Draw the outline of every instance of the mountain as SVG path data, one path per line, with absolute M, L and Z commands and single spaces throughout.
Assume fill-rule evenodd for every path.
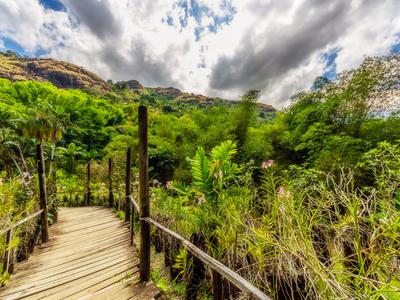
M 76 88 L 100 93 L 104 93 L 111 90 L 109 86 L 105 81 L 95 74 L 79 66 L 67 62 L 50 59 L 36 58 L 23 58 L 11 53 L 2 53 L 0 56 L 0 78 L 6 78 L 15 81 L 33 80 L 42 81 L 48 81 L 61 88 Z
M 119 89 L 128 89 L 137 92 L 141 92 L 145 90 L 176 101 L 181 102 L 206 105 L 212 105 L 223 102 L 236 103 L 235 101 L 209 97 L 202 95 L 184 92 L 174 87 L 144 87 L 138 80 L 120 81 L 115 83 L 107 82 L 97 75 L 81 67 L 71 63 L 56 60 L 48 58 L 32 58 L 22 57 L 12 52 L 0 52 L 0 78 L 6 78 L 15 81 L 33 80 L 50 82 L 60 88 L 74 88 L 102 94 L 112 91 L 113 86 Z M 262 112 L 272 112 L 276 111 L 274 107 L 270 105 L 261 103 L 257 105 Z

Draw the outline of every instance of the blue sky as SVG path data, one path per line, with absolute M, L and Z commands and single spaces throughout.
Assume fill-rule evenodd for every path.
M 66 10 L 65 9 L 64 5 L 59 1 L 57 0 L 40 0 L 40 3 L 46 8 L 58 11 Z
M 291 95 L 303 89 L 309 88 L 317 76 L 323 75 L 332 80 L 338 73 L 358 66 L 366 56 L 378 56 L 400 51 L 400 1 L 338 0 L 334 1 L 286 0 L 275 1 L 239 0 L 154 0 L 150 1 L 134 0 L 87 0 L 83 1 L 69 0 L 0 0 L 0 47 L 28 56 L 46 56 L 75 63 L 97 73 L 105 79 L 122 80 L 136 79 L 148 86 L 174 86 L 187 91 L 214 96 L 236 99 L 247 89 L 255 88 L 262 90 L 262 101 L 279 106 L 287 104 Z

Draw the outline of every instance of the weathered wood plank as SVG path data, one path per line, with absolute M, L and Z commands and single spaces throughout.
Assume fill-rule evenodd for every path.
M 36 248 L 33 254 L 28 261 L 18 264 L 16 274 L 6 286 L 0 289 L 0 299 L 81 299 L 106 290 L 111 294 L 110 299 L 127 299 L 135 297 L 140 291 L 134 288 L 138 284 L 139 270 L 139 255 L 135 245 L 131 246 L 129 228 L 126 223 L 116 218 L 110 210 L 94 207 L 81 207 L 79 208 L 61 208 L 59 214 L 59 222 L 50 228 L 50 239 L 47 244 Z M 136 280 L 134 286 L 124 287 L 122 295 L 112 294 L 117 291 L 113 286 L 127 278 L 127 274 Z M 141 299 L 153 299 L 154 287 L 150 284 L 152 292 L 146 293 L 150 296 Z

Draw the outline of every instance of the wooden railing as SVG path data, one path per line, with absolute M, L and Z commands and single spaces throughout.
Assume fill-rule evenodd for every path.
M 154 226 L 161 231 L 177 240 L 184 248 L 210 268 L 216 273 L 225 278 L 243 292 L 249 297 L 254 299 L 271 300 L 271 298 L 266 295 L 255 286 L 232 270 L 197 247 L 192 243 L 175 232 L 171 230 L 149 217 L 143 218 L 140 217 L 140 209 L 138 204 L 132 196 L 128 196 L 131 204 L 132 210 L 131 220 L 135 220 L 134 210 L 138 213 L 140 220 Z M 150 249 L 146 249 L 146 253 L 150 256 Z M 133 231 L 131 231 L 131 240 L 133 240 Z M 217 290 L 222 290 L 219 286 Z
M 4 256 L 4 266 L 3 268 L 6 273 L 7 271 L 8 273 L 11 262 L 10 254 L 11 254 L 10 250 L 10 246 L 13 236 L 13 230 L 19 226 L 36 217 L 40 215 L 44 212 L 44 208 L 18 221 L 14 224 L 4 229 L 0 230 L 0 235 L 2 235 L 6 233 L 6 245 L 5 243 L 6 248 Z
M 126 174 L 125 209 L 125 220 L 130 221 L 131 235 L 131 243 L 133 243 L 134 232 L 135 212 L 138 214 L 140 223 L 140 277 L 142 281 L 148 281 L 150 277 L 150 226 L 152 225 L 165 234 L 171 237 L 177 241 L 190 253 L 213 271 L 213 279 L 214 299 L 223 299 L 222 277 L 223 277 L 243 292 L 251 299 L 269 300 L 271 299 L 251 283 L 232 270 L 197 247 L 192 243 L 175 232 L 159 223 L 150 217 L 149 191 L 148 168 L 148 155 L 147 151 L 148 141 L 148 131 L 147 108 L 144 106 L 139 106 L 139 186 L 138 190 L 139 200 L 139 205 L 135 198 L 131 196 L 131 190 L 130 186 L 131 178 L 131 151 L 128 147 L 127 154 Z M 110 191 L 113 185 L 110 182 Z M 108 176 L 112 177 L 111 172 Z

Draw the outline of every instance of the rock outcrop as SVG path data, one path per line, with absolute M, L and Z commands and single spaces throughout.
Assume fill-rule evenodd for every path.
M 107 83 L 98 76 L 77 65 L 61 61 L 57 61 L 52 59 L 30 58 L 24 58 L 12 56 L 0 55 L 0 78 L 7 78 L 13 81 L 21 80 L 29 80 L 48 81 L 61 88 L 76 88 L 100 93 L 104 93 L 111 90 Z
M 126 88 L 130 89 L 134 91 L 140 91 L 144 90 L 143 84 L 142 86 L 139 81 L 135 80 L 130 80 L 128 81 L 119 81 L 115 83 L 115 87 L 119 88 L 117 89 L 122 89 Z

